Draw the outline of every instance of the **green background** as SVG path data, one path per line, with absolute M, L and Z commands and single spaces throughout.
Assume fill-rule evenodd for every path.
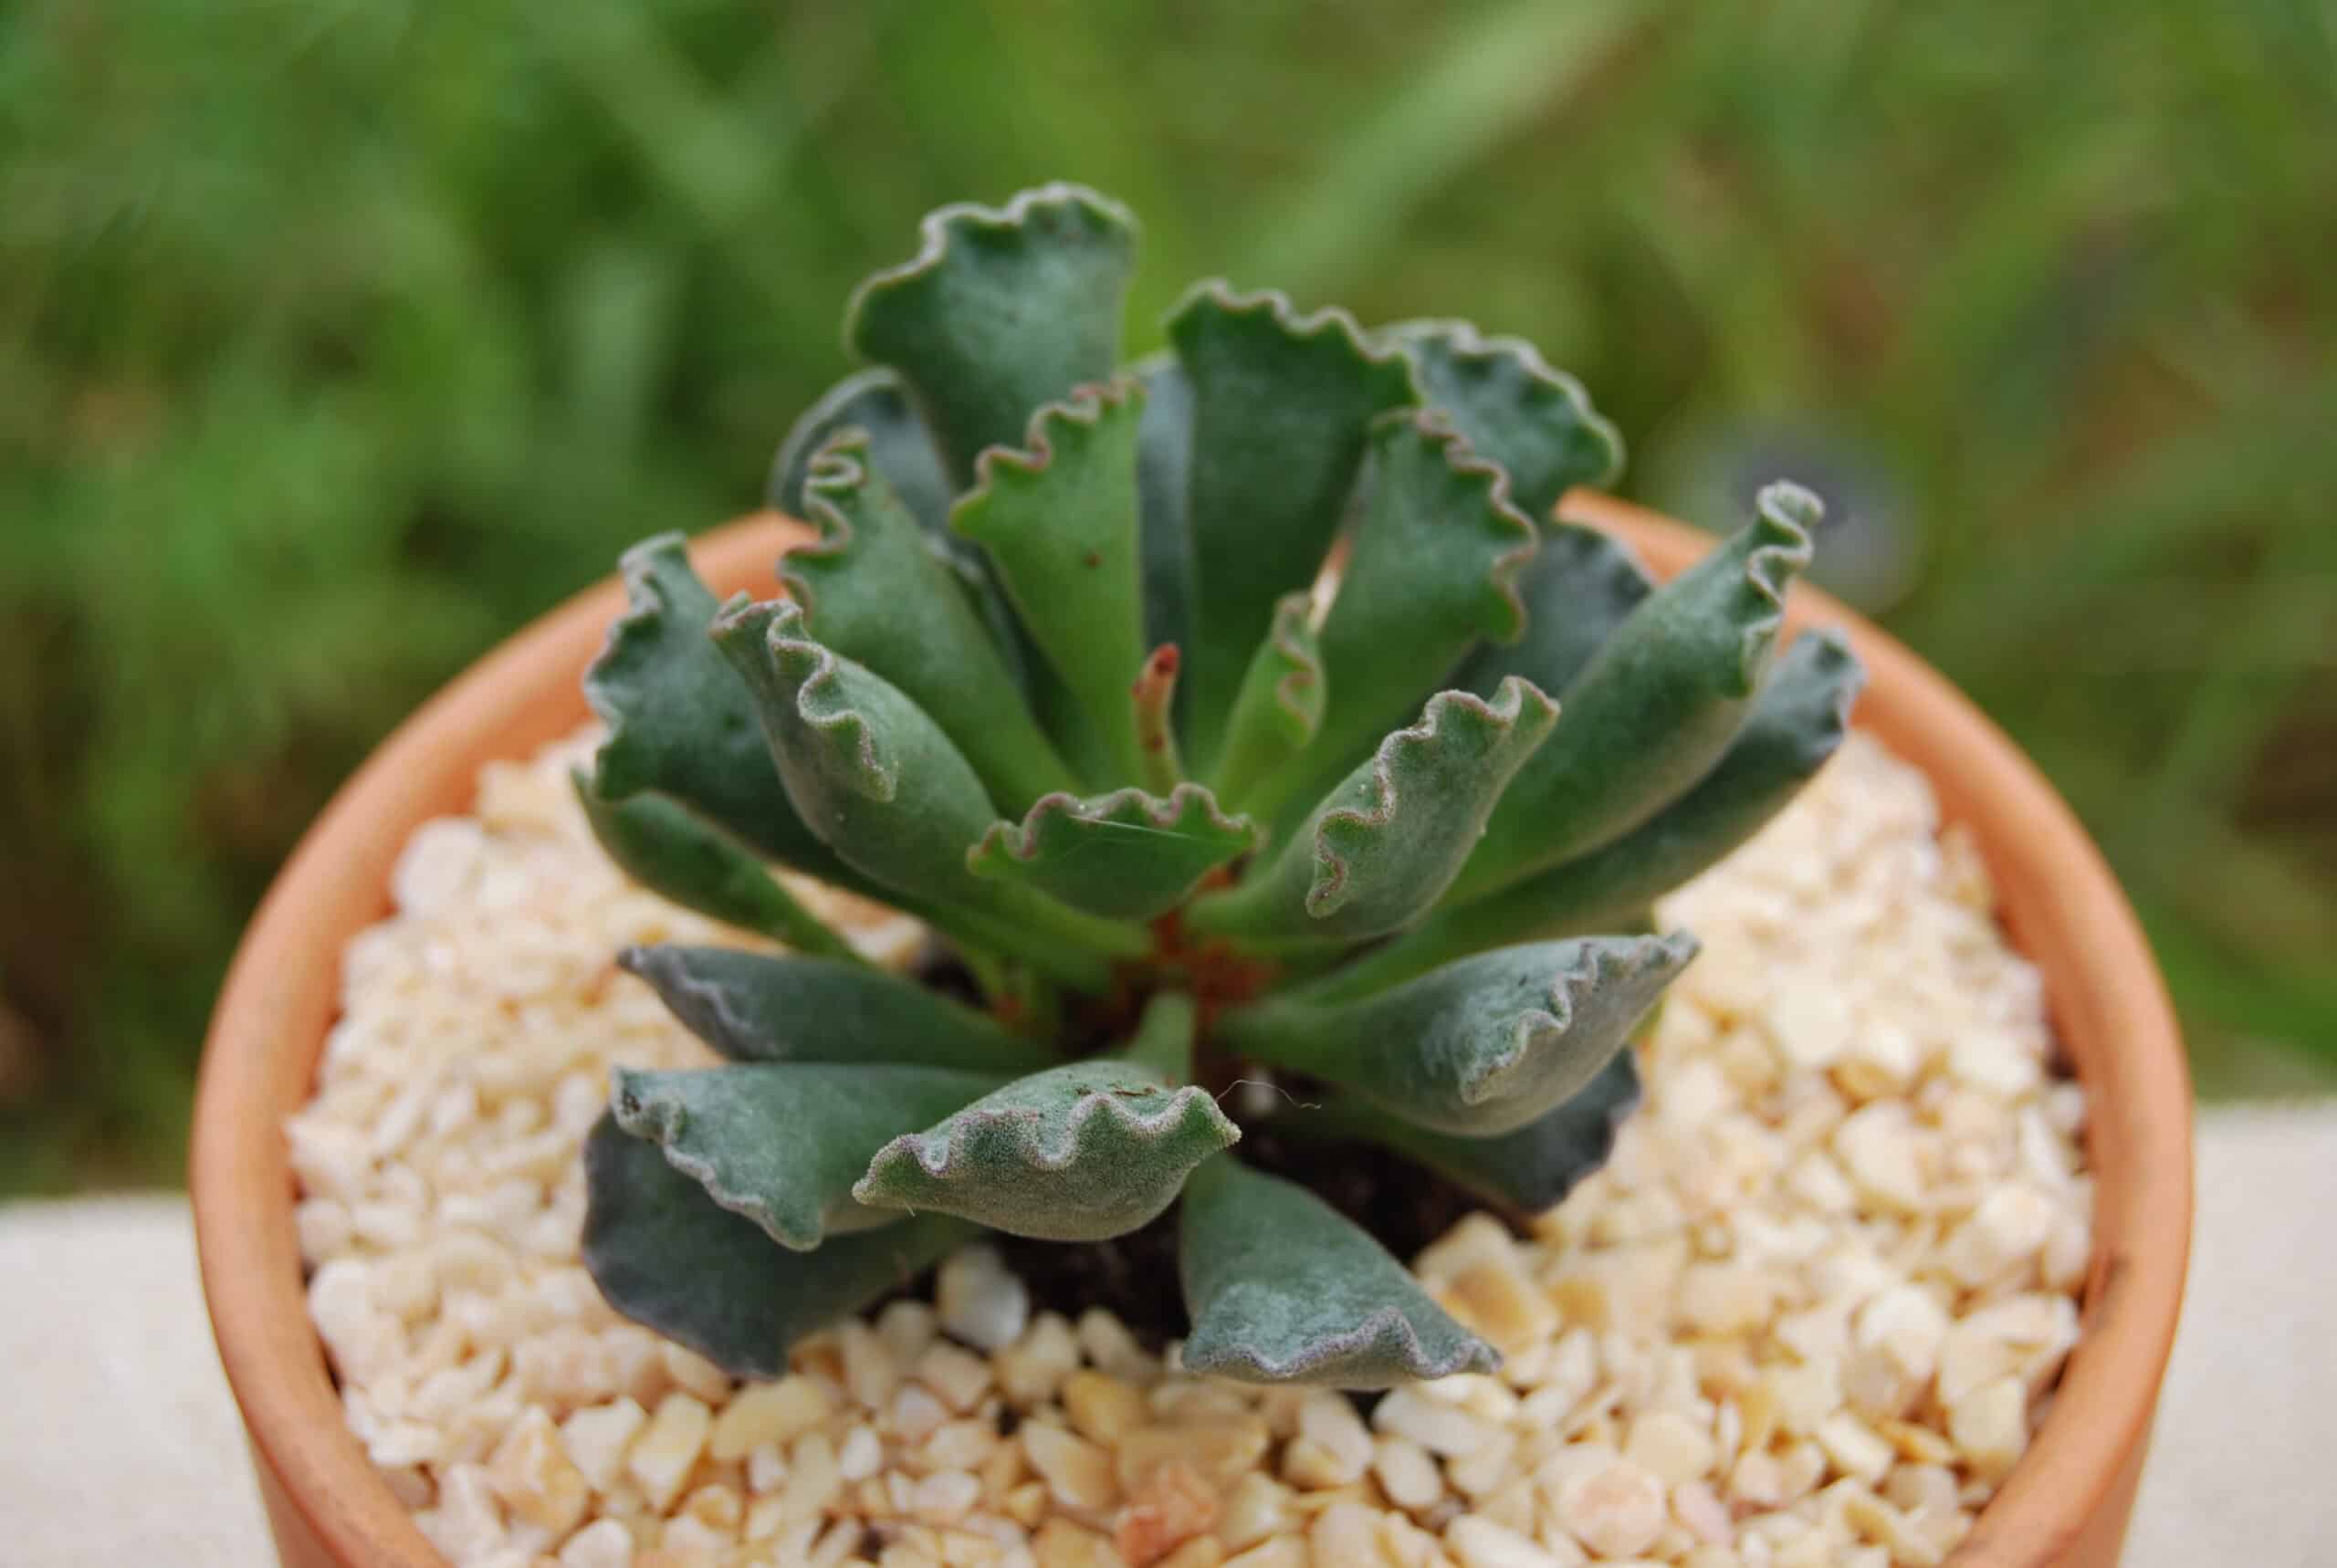
M 2337 1060 L 2337 11 L 2290 0 L 2098 5 L 1322 0 L 969 4 L 314 0 L 22 0 L 0 11 L 0 1191 L 176 1179 L 196 1043 L 228 951 L 271 870 L 341 778 L 417 698 L 507 631 L 600 573 L 631 538 L 746 510 L 786 423 L 844 365 L 836 322 L 852 281 L 909 253 L 920 212 L 1062 175 L 1135 204 L 1148 226 L 1132 350 L 1189 278 L 1216 273 L 1383 319 L 1441 311 L 1526 336 L 1583 377 L 1635 445 L 1627 492 L 1722 525 L 1748 483 L 1779 470 L 1833 486 L 1855 517 L 1829 570 L 1999 717 L 2060 782 L 2117 864 L 2158 942 L 2211 1092 L 2316 1085 Z

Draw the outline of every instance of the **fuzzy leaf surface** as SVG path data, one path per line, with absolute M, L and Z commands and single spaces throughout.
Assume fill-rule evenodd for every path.
M 1131 369 L 1145 389 L 1145 407 L 1137 442 L 1137 463 L 1146 643 L 1149 646 L 1190 643 L 1192 565 L 1188 518 L 1193 399 L 1191 382 L 1172 353 L 1163 352 L 1142 359 Z
M 656 791 L 643 790 L 613 800 L 603 793 L 597 779 L 577 769 L 571 777 L 588 822 L 605 852 L 628 876 L 674 903 L 745 930 L 767 936 L 802 952 L 856 963 L 857 955 L 845 939 L 802 905 L 742 842 L 680 803 Z M 854 884 L 862 880 L 846 873 Z
M 618 956 L 619 966 L 651 985 L 677 1021 L 730 1061 L 917 1066 L 971 1072 L 1011 1073 L 1043 1069 L 1054 1060 L 1044 1046 L 1007 1030 L 986 1015 L 912 981 L 866 967 L 722 947 L 663 945 L 626 947 Z
M 1149 920 L 1180 905 L 1206 873 L 1256 846 L 1258 836 L 1248 817 L 1227 817 L 1206 788 L 1186 781 L 1165 799 L 1131 788 L 1085 800 L 1058 794 L 1040 800 L 1020 823 L 995 822 L 968 858 L 978 876 L 1023 883 L 1080 910 L 1114 919 Z
M 1479 452 L 1502 467 L 1509 478 L 1511 501 L 1538 524 L 1546 524 L 1560 496 L 1575 485 L 1609 485 L 1621 474 L 1624 443 L 1613 423 L 1596 412 L 1579 381 L 1547 365 L 1532 344 L 1513 337 L 1485 338 L 1467 320 L 1420 320 L 1389 328 L 1385 336 L 1410 360 L 1426 404 L 1441 411 Z
M 1346 1003 L 1320 1004 L 1297 996 L 1263 1002 L 1227 1014 L 1221 1033 L 1236 1051 L 1342 1084 L 1385 1111 L 1431 1130 L 1462 1136 L 1492 1137 L 1514 1131 L 1555 1110 L 1603 1068 L 1696 951 L 1694 938 L 1679 933 L 1669 936 L 1592 937 L 1504 948 L 1451 963 L 1384 993 Z
M 722 1208 L 752 1219 L 772 1239 L 794 1250 L 810 1250 L 828 1237 L 894 1223 L 898 1213 L 868 1208 L 854 1200 L 851 1190 L 875 1149 L 998 1086 L 996 1076 L 918 1067 L 758 1063 L 676 1071 L 616 1071 L 611 1109 L 623 1131 L 661 1148 L 667 1164 L 699 1184 Z
M 954 491 L 933 442 L 896 371 L 881 365 L 858 371 L 840 381 L 799 417 L 783 440 L 775 457 L 767 493 L 769 504 L 789 516 L 804 518 L 807 489 L 815 455 L 836 435 L 856 429 L 866 436 L 866 461 L 883 476 L 904 506 L 936 539 L 947 541 L 947 519 Z
M 987 550 L 1036 645 L 1074 695 L 1116 765 L 1119 783 L 1136 783 L 1145 771 L 1127 690 L 1145 658 L 1137 456 L 1145 395 L 1137 382 L 1124 378 L 1036 412 L 1021 451 L 993 446 L 978 460 L 978 486 L 958 501 L 950 517 L 953 528 Z
M 1466 901 L 1609 842 L 1651 818 L 1702 779 L 1732 742 L 1767 667 L 1781 626 L 1786 589 L 1811 558 L 1810 530 L 1821 513 L 1817 497 L 1797 486 L 1774 483 L 1760 493 L 1756 520 L 1641 603 L 1562 695 L 1567 714 L 1554 738 L 1525 768 L 1488 824 L 1486 837 L 1452 892 L 1454 902 Z
M 1098 1240 L 1136 1229 L 1166 1209 L 1196 1167 L 1238 1141 L 1241 1134 L 1204 1087 L 1172 1087 L 1158 1061 L 1173 1053 L 1174 1037 L 1191 1038 L 1193 1014 L 1189 999 L 1170 994 L 1155 999 L 1137 1051 L 1127 1056 L 1087 1059 L 1021 1079 L 974 1103 L 927 1131 L 897 1138 L 877 1152 L 854 1194 L 864 1204 L 952 1214 L 1013 1234 L 1065 1241 Z
M 851 432 L 835 437 L 814 459 L 805 491 L 806 516 L 821 528 L 821 539 L 789 554 L 780 572 L 820 642 L 883 677 L 933 718 L 974 768 L 990 795 L 1018 810 L 1050 790 L 1069 787 L 1074 777 L 1033 717 L 1003 655 L 924 531 L 870 460 L 866 437 Z
M 1484 643 L 1465 658 L 1451 678 L 1451 685 L 1488 695 L 1509 675 L 1521 675 L 1561 698 L 1601 647 L 1654 590 L 1653 582 L 1623 545 L 1595 528 L 1543 517 L 1541 547 L 1519 574 L 1518 588 L 1528 614 L 1525 634 L 1512 644 Z
M 1429 909 L 1459 873 L 1483 831 L 1484 823 L 1512 778 L 1558 722 L 1558 706 L 1531 684 L 1512 678 L 1491 703 L 1460 691 L 1431 696 L 1419 723 L 1386 737 L 1374 755 L 1337 787 L 1264 868 L 1252 871 L 1238 887 L 1198 900 L 1188 916 L 1194 929 L 1266 944 L 1333 938 L 1356 942 L 1398 930 Z
M 619 567 L 628 602 L 584 677 L 588 701 L 609 732 L 595 756 L 596 794 L 608 803 L 650 789 L 669 796 L 746 843 L 760 855 L 822 879 L 854 883 L 818 835 L 802 821 L 782 789 L 756 721 L 752 699 L 709 638 L 718 603 L 691 569 L 683 535 L 670 532 L 645 540 L 624 552 Z
M 1538 545 L 1532 523 L 1507 502 L 1504 476 L 1434 415 L 1410 411 L 1384 416 L 1371 429 L 1368 490 L 1351 555 L 1320 632 L 1320 646 L 1328 701 L 1312 752 L 1265 787 L 1268 808 L 1295 792 L 1298 809 L 1420 702 L 1421 695 L 1482 639 L 1506 642 L 1520 636 L 1527 622 L 1516 581 Z
M 1186 651 L 1190 693 L 1187 746 L 1197 767 L 1212 767 L 1235 694 L 1282 594 L 1308 587 L 1318 572 L 1354 490 L 1370 422 L 1380 411 L 1411 403 L 1415 395 L 1410 367 L 1399 353 L 1368 344 L 1350 316 L 1332 308 L 1302 318 L 1279 293 L 1237 296 L 1221 284 L 1204 284 L 1190 293 L 1168 321 L 1168 332 L 1192 389 L 1193 411 L 1187 486 L 1189 534 L 1193 563 L 1193 637 Z
M 997 817 L 977 775 L 938 727 L 896 687 L 812 639 L 796 603 L 754 603 L 740 598 L 726 608 L 716 622 L 716 642 L 749 682 L 790 800 L 842 859 L 875 883 L 945 910 L 964 909 L 982 917 L 985 939 L 1021 933 L 1019 954 L 1073 984 L 1100 988 L 1109 976 L 1098 954 L 1138 955 L 1148 946 L 1142 930 L 1104 923 L 1015 885 L 979 880 L 966 866 L 966 852 Z
M 1266 638 L 1260 643 L 1236 693 L 1215 775 L 1215 784 L 1221 796 L 1231 803 L 1296 758 L 1320 730 L 1326 707 L 1326 689 L 1318 638 L 1313 625 L 1313 603 L 1309 593 L 1292 593 L 1277 601 Z
M 1863 669 L 1839 633 L 1827 630 L 1799 637 L 1779 656 L 1742 727 L 1713 769 L 1684 794 L 1626 835 L 1476 901 L 1443 910 L 1387 946 L 1362 958 L 1331 983 L 1348 997 L 1384 988 L 1470 953 L 1510 944 L 1626 927 L 1643 916 L 1658 898 L 1716 863 L 1775 817 L 1836 750 L 1848 732 L 1850 709 L 1863 681 Z
M 1335 1108 L 1332 1120 L 1349 1134 L 1368 1138 L 1437 1173 L 1510 1215 L 1528 1218 L 1556 1207 L 1580 1182 L 1607 1163 L 1621 1125 L 1640 1102 L 1641 1089 L 1633 1051 L 1621 1049 L 1579 1092 L 1546 1114 L 1509 1133 L 1488 1138 L 1463 1137 L 1422 1128 L 1360 1102 L 1349 1111 Z
M 1494 1351 L 1431 1301 L 1406 1270 L 1369 1235 L 1303 1187 L 1224 1158 L 1194 1172 L 1179 1218 L 1179 1268 L 1192 1328 L 1182 1352 L 1187 1371 L 1253 1383 L 1296 1383 L 1369 1390 L 1495 1366 Z
M 976 1233 L 974 1228 L 945 1216 L 917 1216 L 901 1223 L 837 1237 L 808 1254 L 777 1247 L 753 1220 L 722 1208 L 695 1180 L 671 1166 L 656 1145 L 628 1135 L 605 1113 L 587 1139 L 584 1155 L 588 1202 L 581 1246 L 584 1263 L 610 1305 L 624 1316 L 706 1356 L 737 1377 L 771 1378 L 787 1371 L 787 1348 L 803 1336 L 898 1288 Z
M 969 482 L 984 447 L 1018 445 L 1032 411 L 1111 374 L 1118 357 L 1123 298 L 1134 261 L 1136 222 L 1119 204 L 1080 186 L 1057 183 L 1022 193 L 1002 210 L 959 204 L 939 209 L 924 220 L 922 249 L 909 263 L 871 277 L 857 289 L 847 309 L 845 338 L 855 352 L 898 371 L 927 419 L 949 471 L 960 486 Z

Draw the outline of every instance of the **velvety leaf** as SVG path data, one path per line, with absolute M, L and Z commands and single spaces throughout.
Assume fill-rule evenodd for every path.
M 1254 1383 L 1297 1383 L 1364 1390 L 1495 1367 L 1496 1353 L 1431 1301 L 1407 1270 L 1365 1231 L 1297 1185 L 1221 1158 L 1194 1172 L 1179 1216 L 1179 1269 L 1192 1328 L 1181 1353 L 1185 1371 Z
M 1007 1030 L 989 1017 L 907 978 L 866 967 L 723 947 L 664 945 L 626 947 L 618 954 L 619 966 L 650 984 L 680 1023 L 719 1053 L 734 1061 L 909 1065 L 1011 1074 L 1044 1067 L 1055 1060 L 1044 1046 Z
M 1609 486 L 1622 471 L 1625 447 L 1613 423 L 1596 412 L 1578 381 L 1548 366 L 1533 345 L 1516 338 L 1483 338 L 1474 325 L 1463 320 L 1421 320 L 1388 328 L 1386 337 L 1411 361 L 1425 403 L 1441 411 L 1479 453 L 1500 465 L 1508 476 L 1512 502 L 1538 524 L 1547 524 L 1560 495 L 1576 485 Z
M 1471 899 L 1611 841 L 1650 818 L 1703 778 L 1732 741 L 1766 671 L 1780 628 L 1786 588 L 1811 558 L 1810 531 L 1821 511 L 1814 495 L 1781 482 L 1760 492 L 1757 520 L 1645 601 L 1562 695 L 1566 715 L 1551 742 L 1528 762 L 1490 821 L 1484 840 L 1451 894 L 1455 903 Z
M 1709 868 L 1773 818 L 1836 749 L 1848 730 L 1850 708 L 1863 680 L 1863 670 L 1839 633 L 1829 631 L 1800 637 L 1781 655 L 1735 738 L 1706 777 L 1641 825 L 1605 845 L 1472 903 L 1445 909 L 1381 949 L 1357 961 L 1329 983 L 1342 998 L 1368 994 L 1472 952 L 1510 944 L 1623 928 L 1644 916 L 1656 899 Z
M 1111 374 L 1118 357 L 1123 295 L 1133 267 L 1136 222 L 1119 204 L 1079 186 L 1057 183 L 1021 193 L 1001 211 L 964 204 L 940 208 L 924 221 L 922 248 L 912 261 L 864 282 L 849 304 L 844 337 L 864 358 L 897 369 L 927 419 L 953 476 L 966 484 L 984 447 L 1018 445 L 1032 411 Z
M 1010 1233 L 1065 1241 L 1098 1240 L 1137 1228 L 1163 1212 L 1195 1167 L 1239 1140 L 1240 1132 L 1202 1086 L 1172 1087 L 1153 1061 L 1106 1057 L 1082 1061 L 1019 1080 L 969 1105 L 928 1131 L 895 1139 L 876 1154 L 854 1195 L 865 1204 L 957 1215 Z M 1190 1000 L 1172 994 L 1156 999 L 1154 1009 L 1181 1009 L 1181 1018 L 1148 1019 L 1137 1055 L 1151 1058 L 1164 1049 L 1158 1035 L 1180 1031 L 1189 1040 L 1193 1025 Z
M 805 518 L 806 491 L 814 457 L 832 438 L 847 430 L 862 431 L 866 439 L 866 460 L 882 475 L 903 504 L 937 539 L 947 539 L 947 519 L 954 491 L 931 437 L 916 411 L 897 371 L 878 365 L 857 371 L 839 382 L 797 420 L 785 437 L 775 458 L 768 490 L 769 504 L 788 516 Z
M 1190 639 L 1190 545 L 1188 523 L 1188 472 L 1189 467 L 1193 397 L 1191 384 L 1173 353 L 1163 351 L 1138 361 L 1131 370 L 1145 389 L 1145 406 L 1138 435 L 1137 457 L 1146 643 L 1187 645 Z
M 880 473 L 869 465 L 866 437 L 850 432 L 834 438 L 813 461 L 805 493 L 806 516 L 821 528 L 821 539 L 789 554 L 780 572 L 821 643 L 874 672 L 910 698 L 945 731 L 994 798 L 1019 810 L 1050 790 L 1072 786 L 1073 775 L 1036 722 L 1001 654 L 927 537 Z
M 966 865 L 966 852 L 997 816 L 970 765 L 920 707 L 883 678 L 821 644 L 809 634 L 799 605 L 749 602 L 741 597 L 727 607 L 716 622 L 715 641 L 748 680 L 788 795 L 805 821 L 823 832 L 839 857 L 878 883 L 944 908 L 964 908 L 989 918 L 983 936 L 1021 933 L 1015 952 L 1057 977 L 1099 988 L 1109 980 L 1101 954 L 1137 956 L 1149 946 L 1143 931 L 1096 920 L 1017 886 L 978 879 Z
M 1526 625 L 1515 580 L 1537 547 L 1532 524 L 1505 502 L 1502 475 L 1430 414 L 1413 413 L 1386 415 L 1373 429 L 1368 492 L 1349 559 L 1321 630 L 1320 647 L 1327 694 L 1326 713 L 1315 746 L 1261 788 L 1252 808 L 1269 817 L 1284 805 L 1303 810 L 1389 728 L 1412 713 L 1437 679 L 1482 639 L 1513 640 Z
M 975 1228 L 944 1215 L 918 1216 L 880 1228 L 836 1237 L 809 1254 L 776 1247 L 754 1221 L 724 1209 L 693 1179 L 670 1166 L 657 1146 L 628 1135 L 606 1114 L 589 1135 L 583 1153 L 588 1200 L 581 1249 L 585 1265 L 613 1310 L 742 1377 L 774 1378 L 787 1371 L 787 1349 L 799 1339 L 899 1288 L 978 1232 Z
M 1186 645 L 1189 758 L 1205 772 L 1213 766 L 1235 693 L 1282 594 L 1306 588 L 1317 574 L 1354 491 L 1370 421 L 1378 412 L 1415 402 L 1410 369 L 1399 354 L 1368 345 L 1351 318 L 1336 308 L 1300 318 L 1279 293 L 1239 296 L 1217 282 L 1196 287 L 1172 315 L 1167 328 L 1193 393 L 1187 519 L 1193 565 L 1193 636 Z
M 1313 599 L 1305 592 L 1286 595 L 1276 604 L 1269 631 L 1252 657 L 1234 699 L 1213 781 L 1221 798 L 1232 803 L 1299 755 L 1320 729 L 1326 707 L 1326 684 L 1318 640 L 1313 626 Z
M 1448 684 L 1486 695 L 1509 675 L 1521 675 L 1560 697 L 1602 646 L 1653 590 L 1652 581 L 1622 544 L 1595 528 L 1541 517 L 1541 547 L 1521 572 L 1516 582 L 1528 616 L 1525 634 L 1513 644 L 1483 643 L 1464 659 Z
M 1397 930 L 1429 909 L 1458 873 L 1483 831 L 1484 822 L 1514 774 L 1558 723 L 1558 706 L 1530 684 L 1513 678 L 1491 704 L 1463 692 L 1446 692 L 1430 698 L 1419 723 L 1386 737 L 1373 756 L 1329 795 L 1267 866 L 1252 869 L 1238 887 L 1198 900 L 1188 914 L 1191 928 L 1270 946 L 1288 940 L 1362 940 Z
M 1368 1138 L 1439 1174 L 1500 1209 L 1519 1217 L 1533 1217 L 1554 1207 L 1582 1180 L 1606 1164 L 1621 1125 L 1640 1102 L 1641 1090 L 1633 1051 L 1621 1049 L 1579 1092 L 1544 1116 L 1509 1133 L 1488 1138 L 1462 1137 L 1422 1128 L 1364 1103 L 1331 1106 L 1328 1118 L 1347 1135 Z
M 1629 1039 L 1631 1030 L 1697 951 L 1692 936 L 1592 937 L 1504 948 L 1456 961 L 1377 996 L 1327 1005 L 1295 995 L 1229 1011 L 1221 1023 L 1220 1035 L 1234 1051 L 1342 1084 L 1388 1112 L 1439 1132 L 1484 1138 L 1512 1132 L 1546 1114 L 1582 1088 Z
M 997 1076 L 918 1067 L 762 1063 L 678 1071 L 616 1071 L 611 1109 L 623 1131 L 660 1147 L 668 1165 L 701 1185 L 721 1207 L 751 1219 L 781 1245 L 801 1251 L 818 1247 L 828 1235 L 870 1228 L 899 1219 L 896 1212 L 868 1208 L 854 1200 L 851 1190 L 875 1151 L 894 1137 L 923 1126 L 998 1086 Z
M 855 963 L 860 959 L 849 943 L 802 905 L 739 840 L 670 798 L 646 789 L 612 800 L 594 778 L 576 769 L 571 779 L 595 837 L 618 867 L 634 881 L 683 907 L 770 937 L 801 952 Z
M 860 886 L 792 809 L 764 745 L 750 695 L 709 639 L 718 603 L 692 570 L 682 534 L 669 533 L 647 539 L 625 551 L 619 566 L 628 601 L 584 678 L 586 698 L 609 732 L 595 756 L 595 794 L 612 803 L 648 789 L 670 796 L 741 841 L 761 856 L 825 880 Z
M 1206 873 L 1256 846 L 1257 835 L 1249 819 L 1222 814 L 1208 789 L 1190 782 L 1180 784 L 1165 799 L 1131 789 L 1085 800 L 1058 794 L 1039 800 L 1020 824 L 995 822 L 969 856 L 969 867 L 980 876 L 1022 882 L 1078 909 L 1114 918 L 1148 920 L 1180 905 Z
M 1022 450 L 991 447 L 980 457 L 977 487 L 956 502 L 951 526 L 987 550 L 1035 643 L 1078 702 L 1116 763 L 1119 783 L 1137 782 L 1146 771 L 1127 692 L 1146 657 L 1140 580 L 1137 455 L 1144 394 L 1137 382 L 1123 378 L 1063 402 L 1044 405 L 1032 416 Z

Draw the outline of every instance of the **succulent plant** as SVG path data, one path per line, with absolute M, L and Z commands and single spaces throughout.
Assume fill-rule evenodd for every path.
M 1751 525 L 1661 588 L 1606 536 L 1555 519 L 1561 492 L 1618 472 L 1620 443 L 1578 387 L 1525 344 L 1441 319 L 1366 331 L 1346 314 L 1201 284 L 1168 318 L 1166 353 L 1116 369 L 1135 225 L 1114 202 L 1064 185 L 932 214 L 914 260 L 870 278 L 851 300 L 845 339 L 868 361 L 802 418 L 779 452 L 771 501 L 819 530 L 781 563 L 785 600 L 717 603 L 670 535 L 624 557 L 629 603 L 587 680 L 608 736 L 578 789 L 609 852 L 649 887 L 792 951 L 654 946 L 621 956 L 724 1061 L 702 1071 L 622 1071 L 587 1150 L 586 1261 L 616 1308 L 746 1376 L 783 1371 L 791 1340 L 883 1293 L 984 1228 L 1079 1245 L 1123 1235 L 1174 1204 L 1190 1371 L 1365 1388 L 1491 1365 L 1494 1352 L 1433 1301 L 1369 1233 L 1298 1184 L 1241 1159 L 1246 1101 L 1268 1100 L 1279 1144 L 1336 1152 L 1370 1139 L 1512 1214 L 1546 1208 L 1601 1160 L 1638 1092 L 1629 1043 L 1696 944 L 1651 927 L 1656 897 L 1717 859 L 1778 810 L 1839 741 L 1860 672 L 1838 638 L 1816 633 L 1778 653 L 1783 590 L 1808 559 L 1816 502 L 1788 485 L 1765 490 Z M 865 961 L 790 894 L 780 866 L 914 913 L 951 956 L 966 998 Z M 1229 1095 L 1243 1081 L 1301 1092 Z

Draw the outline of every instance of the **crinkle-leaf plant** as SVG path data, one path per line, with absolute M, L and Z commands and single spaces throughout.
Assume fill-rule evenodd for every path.
M 780 449 L 770 498 L 819 533 L 781 563 L 784 599 L 716 604 L 674 535 L 647 540 L 623 561 L 630 602 L 587 680 L 608 736 L 579 792 L 607 851 L 645 885 L 789 950 L 653 946 L 622 957 L 724 1061 L 697 1071 L 622 1071 L 587 1151 L 586 1260 L 616 1308 L 746 1376 L 782 1371 L 791 1340 L 895 1287 L 981 1228 L 1091 1244 L 1175 1214 L 1192 1372 L 1367 1389 L 1492 1364 L 1492 1349 L 1439 1307 L 1368 1233 L 1296 1183 L 1242 1163 L 1240 1081 L 1305 1084 L 1273 1102 L 1277 1145 L 1336 1150 L 1370 1139 L 1514 1214 L 1546 1207 L 1600 1161 L 1638 1092 L 1629 1042 L 1696 943 L 1651 927 L 1652 902 L 1759 828 L 1836 747 L 1860 674 L 1843 643 L 1821 633 L 1778 651 L 1782 594 L 1809 557 L 1814 499 L 1772 485 L 1744 530 L 1661 587 L 1609 538 L 1555 519 L 1560 493 L 1619 471 L 1616 433 L 1529 345 L 1437 319 L 1367 330 L 1347 315 L 1203 283 L 1168 316 L 1164 353 L 1118 368 L 1135 225 L 1114 202 L 1064 185 L 933 214 L 915 258 L 866 282 L 849 304 L 846 341 L 867 363 L 806 413 Z M 972 979 L 969 1002 L 866 962 L 789 893 L 782 867 L 914 913 Z

